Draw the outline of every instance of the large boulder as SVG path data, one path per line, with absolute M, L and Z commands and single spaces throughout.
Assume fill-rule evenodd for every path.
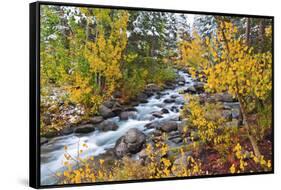
M 125 155 L 130 154 L 134 154 L 142 150 L 144 144 L 146 140 L 146 137 L 144 133 L 143 133 L 139 130 L 135 128 L 131 128 L 126 132 L 124 136 L 123 136 L 116 142 L 114 150 L 117 157 L 122 157 Z
M 95 126 L 91 124 L 83 124 L 85 125 L 81 125 L 75 128 L 74 131 L 76 133 L 89 133 L 95 131 Z
M 98 129 L 102 131 L 114 131 L 118 129 L 118 125 L 113 122 L 113 121 L 106 120 L 104 121 L 98 125 Z
M 99 112 L 102 117 L 106 119 L 109 118 L 116 116 L 116 113 L 114 112 L 110 109 L 104 105 L 101 105 L 99 109 Z

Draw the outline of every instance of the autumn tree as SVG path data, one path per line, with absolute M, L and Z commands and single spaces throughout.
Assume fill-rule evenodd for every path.
M 254 53 L 252 47 L 247 46 L 246 41 L 237 35 L 237 28 L 231 23 L 217 17 L 216 19 L 217 25 L 216 35 L 209 38 L 202 39 L 198 34 L 194 33 L 194 39 L 189 42 L 185 41 L 180 44 L 180 48 L 182 53 L 181 63 L 191 67 L 194 70 L 201 70 L 207 78 L 206 90 L 210 92 L 227 92 L 239 100 L 245 126 L 248 132 L 248 136 L 250 140 L 256 155 L 260 157 L 260 153 L 255 136 L 255 131 L 260 130 L 255 127 L 251 126 L 248 122 L 249 113 L 253 110 L 259 100 L 264 101 L 270 96 L 272 85 L 271 70 L 272 72 L 272 59 L 271 50 L 263 53 Z

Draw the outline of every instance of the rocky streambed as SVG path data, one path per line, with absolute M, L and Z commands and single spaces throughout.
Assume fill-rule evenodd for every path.
M 58 136 L 50 138 L 41 138 L 41 181 L 42 185 L 56 184 L 58 180 L 54 177 L 54 173 L 65 170 L 63 164 L 65 151 L 64 147 L 67 146 L 67 153 L 76 157 L 81 146 L 86 143 L 88 148 L 82 153 L 78 155 L 82 158 L 90 156 L 101 157 L 108 159 L 117 159 L 127 155 L 139 160 L 146 143 L 154 142 L 161 139 L 163 133 L 167 133 L 166 143 L 171 147 L 180 147 L 183 142 L 182 127 L 186 121 L 182 121 L 180 117 L 180 111 L 183 107 L 185 103 L 184 98 L 184 94 L 199 94 L 201 102 L 210 101 L 218 101 L 224 103 L 223 117 L 227 118 L 230 126 L 239 125 L 240 120 L 239 103 L 227 94 L 219 94 L 211 95 L 204 93 L 204 83 L 192 79 L 188 73 L 183 71 L 176 71 L 178 75 L 177 80 L 166 84 L 163 89 L 153 84 L 149 84 L 142 94 L 141 92 L 136 99 L 127 104 L 122 104 L 118 102 L 119 94 L 115 94 L 113 99 L 104 103 L 100 108 L 100 116 L 93 117 L 73 127 L 65 128 Z

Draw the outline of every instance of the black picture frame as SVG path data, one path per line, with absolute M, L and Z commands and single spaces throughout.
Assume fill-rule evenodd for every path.
M 30 3 L 29 14 L 30 18 L 29 19 L 29 49 L 30 54 L 29 77 L 29 185 L 34 188 L 47 188 L 62 187 L 83 186 L 96 185 L 115 184 L 158 181 L 177 180 L 204 178 L 224 177 L 267 174 L 274 174 L 274 16 L 255 15 L 227 13 L 194 11 L 162 9 L 150 8 L 132 7 L 120 6 L 98 5 L 75 3 L 50 2 L 46 1 L 42 2 L 38 1 L 36 2 Z M 45 186 L 40 184 L 40 5 L 72 6 L 79 7 L 103 8 L 145 11 L 169 12 L 174 13 L 185 13 L 192 14 L 226 16 L 240 17 L 263 18 L 272 19 L 272 103 L 273 101 L 272 110 L 272 171 L 265 172 L 232 174 L 215 175 L 184 177 L 178 177 L 155 179 L 129 180 L 123 181 L 115 181 L 91 183 L 70 184 L 62 185 L 51 185 Z

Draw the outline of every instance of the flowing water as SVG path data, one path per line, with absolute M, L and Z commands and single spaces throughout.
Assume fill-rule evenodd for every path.
M 184 100 L 182 94 L 178 93 L 185 89 L 193 83 L 192 79 L 189 74 L 179 71 L 178 74 L 185 79 L 184 85 L 178 86 L 173 90 L 163 90 L 160 98 L 155 95 L 149 98 L 147 103 L 140 104 L 136 106 L 137 112 L 136 117 L 130 119 L 125 121 L 120 121 L 119 117 L 109 118 L 119 126 L 116 131 L 112 131 L 102 132 L 97 130 L 91 133 L 83 134 L 73 134 L 57 137 L 50 139 L 48 143 L 41 145 L 41 185 L 47 185 L 56 184 L 57 180 L 54 174 L 65 170 L 63 163 L 65 159 L 64 155 L 65 151 L 64 146 L 67 146 L 67 152 L 74 157 L 78 155 L 78 151 L 82 148 L 82 144 L 86 143 L 88 147 L 83 153 L 78 156 L 82 157 L 90 156 L 96 156 L 102 153 L 105 153 L 107 149 L 113 148 L 117 140 L 131 128 L 137 128 L 147 134 L 155 129 L 147 129 L 143 126 L 153 121 L 150 121 L 151 117 L 151 112 L 156 111 L 160 111 L 164 108 L 168 109 L 170 112 L 166 114 L 163 114 L 163 118 L 157 118 L 153 120 L 169 120 L 179 118 L 179 112 L 170 111 L 173 107 L 179 109 L 182 105 Z M 175 103 L 164 103 L 164 100 L 170 98 L 172 95 L 177 96 Z

